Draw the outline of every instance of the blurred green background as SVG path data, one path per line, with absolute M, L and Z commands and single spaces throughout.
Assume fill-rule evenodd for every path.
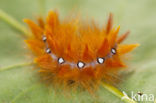
M 45 11 L 44 15 L 48 15 L 47 14 L 49 10 L 57 9 L 59 12 L 61 18 L 67 16 L 71 13 L 80 13 L 84 17 L 94 18 L 101 25 L 105 23 L 107 19 L 110 12 L 112 12 L 114 16 L 114 21 L 115 25 L 120 25 L 121 29 L 120 33 L 124 33 L 127 29 L 131 31 L 129 38 L 124 43 L 138 43 L 142 45 L 132 53 L 134 58 L 130 60 L 129 64 L 130 64 L 129 68 L 134 71 L 126 78 L 122 78 L 122 83 L 117 87 L 122 91 L 124 91 L 130 95 L 131 91 L 137 92 L 140 91 L 147 94 L 154 94 L 156 97 L 156 39 L 156 0 L 46 0 L 45 7 L 44 6 Z M 63 103 L 122 103 L 120 99 L 119 99 L 109 92 L 101 87 L 99 91 L 97 91 L 98 99 L 91 98 L 87 92 L 81 93 L 73 93 L 71 98 L 65 97 L 61 94 L 57 95 L 52 91 L 54 90 L 49 90 L 39 83 L 35 75 L 36 71 L 31 71 L 32 66 L 22 66 L 13 68 L 9 70 L 3 70 L 3 68 L 23 63 L 31 62 L 29 55 L 29 51 L 24 47 L 26 47 L 21 36 L 20 37 L 21 33 L 15 30 L 7 24 L 0 19 L 0 103 Z M 43 0 L 0 0 L 0 8 L 26 26 L 22 20 L 25 18 L 29 18 L 35 20 L 40 14 L 40 2 Z M 143 103 L 151 103 L 147 101 Z

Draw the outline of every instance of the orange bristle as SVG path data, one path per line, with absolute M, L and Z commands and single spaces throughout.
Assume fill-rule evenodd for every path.
M 112 74 L 117 75 L 121 68 L 126 67 L 126 66 L 120 56 L 131 51 L 139 45 L 135 44 L 126 45 L 120 44 L 127 36 L 129 32 L 125 33 L 124 35 L 119 38 L 117 36 L 119 32 L 120 26 L 116 28 L 112 28 L 112 14 L 110 14 L 106 28 L 105 27 L 106 32 L 98 27 L 94 22 L 86 23 L 82 22 L 76 18 L 71 20 L 65 21 L 60 21 L 56 12 L 50 11 L 45 24 L 42 19 L 39 19 L 39 25 L 35 24 L 35 23 L 28 19 L 24 20 L 29 26 L 34 36 L 25 41 L 30 48 L 37 56 L 35 59 L 35 63 L 40 67 L 39 72 L 41 75 L 42 80 L 46 82 L 51 85 L 57 85 L 56 87 L 60 86 L 69 87 L 72 83 L 72 87 L 75 88 L 81 87 L 91 92 L 91 89 L 97 88 L 102 81 L 113 82 L 113 77 L 107 74 Z

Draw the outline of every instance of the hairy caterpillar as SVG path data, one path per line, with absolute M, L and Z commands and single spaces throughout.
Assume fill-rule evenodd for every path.
M 91 90 L 98 87 L 101 82 L 108 82 L 110 83 L 114 81 L 113 77 L 108 74 L 112 74 L 117 76 L 119 71 L 126 66 L 121 58 L 121 56 L 131 51 L 139 45 L 137 44 L 121 44 L 122 42 L 127 36 L 129 32 L 127 32 L 119 37 L 117 36 L 120 28 L 120 26 L 116 28 L 112 28 L 112 14 L 110 14 L 106 27 L 100 28 L 93 22 L 83 22 L 76 18 L 75 19 L 60 21 L 56 12 L 50 11 L 45 23 L 41 20 L 39 20 L 39 25 L 35 24 L 32 20 L 25 19 L 25 21 L 29 26 L 33 34 L 34 35 L 27 40 L 24 40 L 36 56 L 35 61 L 40 68 L 39 72 L 40 72 L 42 79 L 53 85 L 69 87 L 71 85 L 76 88 L 79 87 L 84 88 L 90 91 Z

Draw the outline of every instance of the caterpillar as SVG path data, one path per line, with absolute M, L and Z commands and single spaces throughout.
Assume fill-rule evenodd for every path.
M 42 19 L 39 19 L 39 23 L 37 25 L 32 21 L 28 19 L 23 20 L 27 23 L 31 30 L 33 35 L 26 40 L 25 41 L 28 46 L 33 52 L 36 56 L 34 60 L 36 64 L 39 68 L 39 72 L 42 80 L 46 81 L 48 84 L 58 86 L 72 87 L 79 88 L 83 88 L 89 90 L 89 91 L 99 87 L 101 82 L 106 82 L 110 83 L 115 81 L 113 77 L 108 74 L 113 74 L 114 76 L 118 76 L 118 73 L 121 69 L 126 67 L 126 65 L 121 57 L 135 48 L 140 44 L 121 44 L 126 38 L 130 32 L 127 32 L 122 35 L 118 37 L 120 26 L 116 27 L 118 28 L 113 27 L 112 15 L 111 13 L 109 17 L 106 26 L 102 27 L 98 27 L 94 21 L 86 22 L 80 20 L 80 19 L 76 18 L 65 20 L 60 20 L 57 11 L 50 11 L 44 23 Z

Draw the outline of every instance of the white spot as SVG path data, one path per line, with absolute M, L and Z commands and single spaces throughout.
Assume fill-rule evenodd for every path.
M 46 54 L 47 52 L 48 54 L 52 52 L 51 51 L 48 47 L 46 50 Z
M 78 62 L 78 65 L 77 63 L 78 68 L 83 68 L 85 65 L 86 64 L 82 62 Z
M 46 36 L 43 36 L 42 40 L 45 42 L 47 40 Z
M 98 59 L 97 57 L 97 61 L 99 64 L 103 64 L 105 60 L 104 58 L 99 57 Z
M 116 49 L 112 48 L 111 51 L 113 54 L 116 54 Z
M 63 58 L 58 58 L 58 63 L 61 64 L 65 62 Z

